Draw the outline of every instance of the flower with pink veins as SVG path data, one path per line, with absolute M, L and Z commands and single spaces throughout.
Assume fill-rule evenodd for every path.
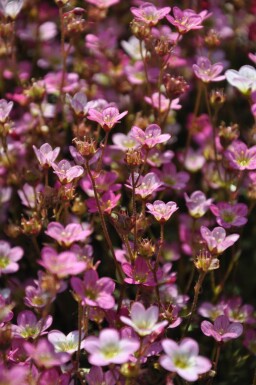
M 178 207 L 176 203 L 172 201 L 166 203 L 162 202 L 164 201 L 156 200 L 153 204 L 149 203 L 146 204 L 149 213 L 153 215 L 158 222 L 164 223 L 171 217 L 174 212 L 178 210 Z
M 234 203 L 236 204 L 225 202 L 220 202 L 215 205 L 213 203 L 210 207 L 211 212 L 215 215 L 217 223 L 221 226 L 227 229 L 228 229 L 234 226 L 238 227 L 242 226 L 246 224 L 248 220 L 246 216 L 248 213 L 248 209 L 246 204 L 242 203 Z
M 225 79 L 225 75 L 221 75 L 219 76 L 223 69 L 223 64 L 219 62 L 220 63 L 211 64 L 210 60 L 206 57 L 199 57 L 197 60 L 197 64 L 193 64 L 193 68 L 195 75 L 205 83 L 221 81 Z
M 75 253 L 68 251 L 63 252 L 58 254 L 56 250 L 50 247 L 44 247 L 41 253 L 42 259 L 38 263 L 46 269 L 46 270 L 60 279 L 68 277 L 70 275 L 76 275 L 82 273 L 86 268 L 88 264 L 84 261 L 80 261 Z
M 206 18 L 210 16 L 210 14 L 205 10 L 196 15 L 195 10 L 189 9 L 182 10 L 176 6 L 174 7 L 173 8 L 173 16 L 169 15 L 166 16 L 167 20 L 173 25 L 177 28 L 180 34 L 184 34 L 190 31 L 191 30 L 195 30 L 203 28 L 202 23 Z
M 234 234 L 227 236 L 226 237 L 226 232 L 224 228 L 220 227 L 216 227 L 211 231 L 206 227 L 205 226 L 201 226 L 201 234 L 202 238 L 206 241 L 209 251 L 215 254 L 221 254 L 228 248 L 234 244 L 239 238 L 239 234 Z
M 43 338 L 38 341 L 36 345 L 26 342 L 24 343 L 24 347 L 26 351 L 30 358 L 34 361 L 37 366 L 47 368 L 51 368 L 55 366 L 59 366 L 70 361 L 71 357 L 69 353 L 56 353 L 52 344 L 48 340 Z
M 162 94 L 159 95 L 159 92 L 156 92 L 152 94 L 151 97 L 147 97 L 147 96 L 144 98 L 147 103 L 157 110 L 158 110 L 162 113 L 166 112 L 169 110 L 177 110 L 181 109 L 182 106 L 179 103 L 179 98 L 176 98 L 171 101 Z
M 23 254 L 23 250 L 22 248 L 18 246 L 13 248 L 11 248 L 9 243 L 5 241 L 0 241 L 0 276 L 3 274 L 8 274 L 13 273 L 18 271 L 19 267 L 20 266 L 16 263 L 22 258 Z
M 103 131 L 108 132 L 118 123 L 120 123 L 120 119 L 127 115 L 128 111 L 125 111 L 121 113 L 120 114 L 118 108 L 114 106 L 108 106 L 101 111 L 91 108 L 89 110 L 89 114 L 86 118 L 93 121 L 95 121 L 100 124 L 100 126 L 105 130 Z
M 29 310 L 25 310 L 25 311 L 20 312 L 17 318 L 17 325 L 12 325 L 12 329 L 14 337 L 20 337 L 26 339 L 36 339 L 40 336 L 47 333 L 46 330 L 51 326 L 52 322 L 53 321 L 52 316 L 48 315 L 45 319 L 40 319 L 38 322 L 37 318 L 33 312 Z
M 167 142 L 170 139 L 171 135 L 169 134 L 162 134 L 161 132 L 161 128 L 156 124 L 152 124 L 147 127 L 145 131 L 144 131 L 140 128 L 136 126 L 133 126 L 131 130 L 131 137 L 135 139 L 138 142 L 144 147 L 148 149 L 152 149 L 154 147 L 158 144 Z
M 71 223 L 69 224 L 65 227 L 61 224 L 58 222 L 50 222 L 45 233 L 46 234 L 57 241 L 59 245 L 67 247 L 71 246 L 73 243 L 81 241 L 81 242 L 85 242 L 88 237 L 91 233 L 92 232 L 88 229 L 84 230 L 81 224 L 75 223 Z
M 243 327 L 241 323 L 237 322 L 230 323 L 228 317 L 224 315 L 219 315 L 215 320 L 213 324 L 211 322 L 207 321 L 203 321 L 201 324 L 201 329 L 203 333 L 207 336 L 210 336 L 214 338 L 217 342 L 225 342 L 231 339 L 234 339 L 240 337 L 243 332 Z
M 237 140 L 232 143 L 224 153 L 225 158 L 226 158 L 229 163 L 229 166 L 234 169 L 243 171 L 244 170 L 255 170 L 256 168 L 256 145 L 249 148 L 246 145 L 246 144 L 239 140 Z
M 153 26 L 157 24 L 159 20 L 163 19 L 170 12 L 171 8 L 169 7 L 165 7 L 158 9 L 151 3 L 146 2 L 141 4 L 139 8 L 131 7 L 131 11 L 132 13 L 135 17 L 135 19 L 146 24 L 150 26 Z
M 125 363 L 129 361 L 131 355 L 135 353 L 139 348 L 140 344 L 139 341 L 132 339 L 121 338 L 117 330 L 113 329 L 105 329 L 100 332 L 99 337 L 92 336 L 85 339 L 84 346 L 85 350 L 90 354 L 88 360 L 90 364 L 98 366 L 105 366 L 111 364 L 121 364 Z
M 170 372 L 176 373 L 181 377 L 187 381 L 191 381 L 192 382 L 197 380 L 200 374 L 206 373 L 210 370 L 212 365 L 209 359 L 202 356 L 198 355 L 199 351 L 199 347 L 197 342 L 190 338 L 184 338 L 179 345 L 175 341 L 168 339 L 162 340 L 162 346 L 164 350 L 165 354 L 160 357 L 160 365 Z
M 78 165 L 72 166 L 70 162 L 64 159 L 65 160 L 62 160 L 57 164 L 52 163 L 51 165 L 54 170 L 54 173 L 58 176 L 59 180 L 62 184 L 66 184 L 71 183 L 74 179 L 78 178 L 84 173 L 84 169 L 83 167 Z
M 151 306 L 147 309 L 139 302 L 134 302 L 131 307 L 131 318 L 123 316 L 120 317 L 121 321 L 127 325 L 132 327 L 139 335 L 143 337 L 157 331 L 162 330 L 168 323 L 168 321 L 157 322 L 159 315 L 159 310 L 157 306 Z
M 187 207 L 191 216 L 195 218 L 200 218 L 207 212 L 210 207 L 212 203 L 213 199 L 206 199 L 206 198 L 205 194 L 201 191 L 196 191 L 192 193 L 190 197 L 185 193 L 184 194 L 186 202 Z
M 110 214 L 112 210 L 118 203 L 121 197 L 121 194 L 119 194 L 115 195 L 113 191 L 109 190 L 102 195 L 99 200 L 100 206 L 102 211 L 106 213 Z M 98 208 L 97 203 L 95 198 L 90 198 L 86 200 L 86 202 L 87 206 L 90 213 L 94 213 L 98 212 Z
M 155 173 L 151 172 L 143 176 L 139 177 L 139 179 L 136 184 L 137 187 L 135 189 L 135 194 L 140 196 L 142 199 L 146 199 L 156 191 L 160 188 L 159 187 L 163 184 Z M 129 178 L 129 185 L 126 186 L 131 189 L 131 178 Z M 135 181 L 138 177 L 137 173 L 135 174 Z
M 95 306 L 99 307 L 103 309 L 110 309 L 114 307 L 115 303 L 114 297 L 112 295 L 115 289 L 115 284 L 111 278 L 105 277 L 99 279 L 98 273 L 95 270 L 91 269 L 84 273 L 83 281 L 76 277 L 71 278 L 71 284 L 72 288 L 76 294 L 81 298 L 82 304 L 91 306 Z
M 12 101 L 8 102 L 4 99 L 0 99 L 0 123 L 2 123 L 2 124 L 6 122 L 13 107 L 13 103 Z
M 41 167 L 45 168 L 49 168 L 56 159 L 58 156 L 60 151 L 60 147 L 57 147 L 53 150 L 49 143 L 44 143 L 39 149 L 35 146 L 33 144 L 33 149 Z
M 72 354 L 78 350 L 79 344 L 79 331 L 74 331 L 70 332 L 67 336 L 63 333 L 57 330 L 53 330 L 49 332 L 47 337 L 49 342 L 54 346 L 55 352 L 59 353 L 60 352 L 65 352 L 71 354 Z M 80 349 L 84 349 L 84 344 L 83 335 L 82 333 L 80 345 Z

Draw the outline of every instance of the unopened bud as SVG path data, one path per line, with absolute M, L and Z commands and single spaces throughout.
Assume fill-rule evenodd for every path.
M 125 158 L 124 160 L 126 164 L 130 167 L 136 167 L 140 166 L 143 162 L 142 156 L 141 155 L 141 151 L 136 149 L 131 149 L 126 152 Z

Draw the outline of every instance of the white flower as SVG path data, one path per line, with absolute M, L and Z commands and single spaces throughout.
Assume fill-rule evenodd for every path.
M 241 92 L 245 94 L 251 91 L 253 91 L 252 92 L 256 90 L 256 69 L 253 67 L 249 65 L 244 65 L 238 71 L 231 69 L 232 70 L 227 70 L 225 74 L 226 76 L 227 81 L 232 85 L 240 90 Z

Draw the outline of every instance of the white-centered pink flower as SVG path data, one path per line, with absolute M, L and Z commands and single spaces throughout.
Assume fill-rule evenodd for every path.
M 54 346 L 55 352 L 65 352 L 71 354 L 72 354 L 78 350 L 79 340 L 79 331 L 74 331 L 70 332 L 67 336 L 63 333 L 57 330 L 53 330 L 49 332 L 47 337 L 50 343 Z M 82 339 L 80 346 L 81 349 L 85 348 L 84 347 L 84 342 Z M 83 335 L 82 333 L 82 337 L 83 339 Z
M 149 203 L 146 204 L 149 213 L 153 215 L 157 221 L 161 222 L 165 222 L 171 217 L 174 212 L 178 210 L 178 207 L 176 203 L 172 201 L 171 201 L 167 203 L 162 202 L 164 201 L 156 200 L 153 204 Z
M 121 321 L 127 325 L 132 327 L 140 336 L 145 336 L 150 334 L 156 331 L 162 330 L 168 323 L 168 321 L 157 322 L 159 315 L 159 310 L 157 306 L 150 306 L 147 310 L 140 302 L 135 302 L 131 307 L 131 318 L 123 316 L 120 317 Z
M 209 251 L 215 253 L 215 254 L 219 254 L 223 253 L 226 249 L 234 244 L 239 238 L 239 234 L 234 234 L 227 236 L 226 237 L 226 232 L 224 228 L 220 227 L 216 227 L 211 231 L 206 227 L 205 226 L 201 226 L 201 234 L 202 238 L 206 241 Z
M 147 127 L 145 131 L 144 131 L 140 128 L 136 126 L 133 126 L 131 130 L 131 137 L 133 138 L 143 146 L 148 149 L 150 149 L 154 147 L 158 144 L 167 142 L 170 139 L 171 135 L 169 134 L 162 134 L 161 129 L 157 124 L 152 124 Z
M 117 330 L 113 329 L 105 329 L 100 332 L 99 337 L 92 336 L 85 339 L 84 343 L 84 347 L 86 351 L 90 354 L 88 360 L 92 365 L 100 366 L 104 366 L 108 365 L 112 363 L 117 364 L 121 364 L 125 363 L 129 361 L 131 355 L 135 353 L 138 349 L 140 345 L 139 341 L 131 338 L 121 338 Z

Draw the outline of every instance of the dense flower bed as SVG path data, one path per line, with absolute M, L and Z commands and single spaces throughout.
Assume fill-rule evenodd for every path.
M 256 135 L 256 2 L 252 0 L 209 1 L 73 0 L 38 1 L 26 0 L 0 0 L 0 153 L 0 385 L 178 385 L 193 382 L 203 385 L 256 384 L 255 356 L 256 352 L 255 271 Z

